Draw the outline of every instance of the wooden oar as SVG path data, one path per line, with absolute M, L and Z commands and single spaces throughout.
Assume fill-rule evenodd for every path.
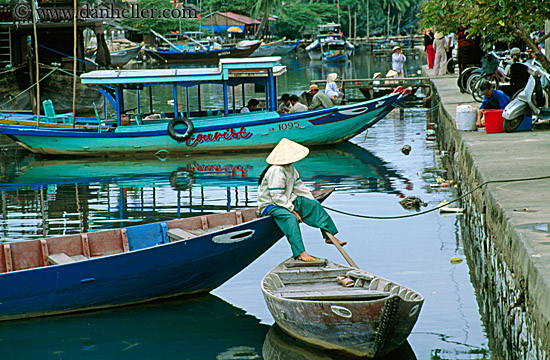
M 336 247 L 348 263 L 351 266 L 355 268 L 360 269 L 359 268 L 356 264 L 350 257 L 340 244 L 338 240 L 331 234 L 325 230 L 323 230 L 324 233 L 328 238 Z

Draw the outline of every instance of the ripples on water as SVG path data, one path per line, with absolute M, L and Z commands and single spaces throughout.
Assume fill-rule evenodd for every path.
M 257 178 L 265 166 L 266 152 L 172 158 L 112 159 L 39 160 L 26 153 L 6 153 L 1 162 L 0 193 L 2 197 L 2 211 L 0 221 L 1 241 L 20 241 L 50 236 L 126 226 L 223 211 L 236 207 L 255 206 Z M 255 359 L 263 354 L 268 358 L 302 359 L 332 357 L 291 342 L 289 358 L 288 340 L 280 340 L 276 330 L 268 331 L 273 321 L 264 303 L 259 286 L 260 279 L 268 271 L 290 255 L 289 245 L 283 239 L 242 272 L 209 295 L 85 314 L 0 323 L 0 351 L 3 359 L 54 358 L 121 358 Z M 455 215 L 443 216 L 433 212 L 422 216 L 399 220 L 367 220 L 332 214 L 340 232 L 340 238 L 348 241 L 347 251 L 360 267 L 413 288 L 425 296 L 424 307 L 400 359 L 479 359 L 488 348 L 466 262 L 455 265 L 449 263 L 450 256 L 463 256 L 460 229 Z M 404 196 L 419 196 L 432 208 L 444 200 L 454 199 L 454 191 L 431 188 L 438 176 L 446 177 L 440 166 L 437 145 L 426 139 L 427 112 L 420 108 L 410 108 L 400 117 L 397 109 L 368 132 L 355 137 L 351 143 L 313 149 L 308 157 L 295 165 L 310 189 L 333 186 L 338 190 L 325 202 L 328 206 L 355 213 L 382 216 L 408 214 L 398 203 Z M 279 81 L 279 88 L 294 94 L 304 88 L 311 78 L 324 78 L 328 72 L 340 70 L 319 66 L 291 72 Z M 335 249 L 321 241 L 318 231 L 304 226 L 302 230 L 308 252 L 340 262 L 344 261 Z M 363 60 L 358 60 L 359 65 L 341 70 L 347 77 L 367 77 L 384 65 L 372 63 L 366 72 Z M 289 59 L 290 70 L 306 66 L 309 62 Z M 399 151 L 404 144 L 412 145 L 411 155 L 405 156 Z

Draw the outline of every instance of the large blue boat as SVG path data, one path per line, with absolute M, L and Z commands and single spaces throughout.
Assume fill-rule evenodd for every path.
M 284 137 L 305 145 L 322 145 L 339 143 L 349 139 L 375 124 L 399 104 L 411 91 L 399 87 L 391 94 L 374 100 L 348 105 L 337 106 L 289 114 L 278 114 L 276 78 L 285 73 L 287 67 L 279 65 L 280 57 L 267 57 L 244 59 L 221 59 L 218 68 L 92 71 L 81 76 L 82 83 L 94 88 L 103 94 L 114 110 L 115 118 L 97 118 L 101 126 L 81 128 L 62 128 L 39 126 L 0 125 L 0 133 L 5 134 L 34 153 L 57 155 L 73 155 L 92 156 L 158 152 L 191 153 L 217 151 L 237 151 L 257 149 L 271 149 Z M 265 103 L 261 110 L 240 114 L 234 94 L 241 89 L 243 101 L 246 97 L 244 84 L 252 83 L 265 90 Z M 172 90 L 173 112 L 162 112 L 154 108 L 152 88 L 160 85 L 169 86 Z M 201 108 L 201 85 L 218 84 L 224 109 Z M 190 109 L 189 95 L 191 87 L 196 87 L 199 99 L 197 108 Z M 149 98 L 149 110 L 141 106 L 144 91 Z M 137 96 L 137 106 L 125 103 L 125 98 Z M 230 101 L 230 89 L 234 97 Z M 182 92 L 186 98 L 186 102 L 181 97 Z
M 354 53 L 355 47 L 344 38 L 340 30 L 340 24 L 330 23 L 323 25 L 319 25 L 318 30 L 317 39 L 306 48 L 307 54 L 311 60 L 317 60 L 325 62 L 346 62 Z
M 155 223 L 33 240 L 0 244 L 0 320 L 6 320 L 104 308 L 142 302 L 180 295 L 207 292 L 219 286 L 243 269 L 268 249 L 284 235 L 270 216 L 258 218 L 256 207 L 229 212 L 200 216 Z M 320 201 L 324 200 L 334 189 L 329 189 L 314 194 Z

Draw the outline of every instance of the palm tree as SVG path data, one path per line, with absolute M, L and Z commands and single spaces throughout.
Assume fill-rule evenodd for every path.
M 390 8 L 393 7 L 401 14 L 405 12 L 406 8 L 410 6 L 410 4 L 409 0 L 384 0 L 384 6 L 387 6 L 388 10 L 387 17 L 387 33 L 389 37 L 390 31 Z
M 282 0 L 256 0 L 252 13 L 255 18 L 262 13 L 262 19 L 260 24 L 255 34 L 255 38 L 258 39 L 263 35 L 266 27 L 268 23 L 270 14 L 275 10 L 279 15 L 283 15 L 283 11 L 282 7 L 283 5 Z

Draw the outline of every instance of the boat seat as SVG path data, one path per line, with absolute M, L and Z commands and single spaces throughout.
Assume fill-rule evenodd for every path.
M 76 261 L 67 255 L 68 254 L 62 253 L 58 253 L 56 254 L 51 254 L 48 256 L 48 260 L 50 264 L 55 265 L 68 264 Z
M 190 239 L 191 238 L 196 237 L 196 235 L 189 232 L 183 229 L 177 228 L 172 228 L 174 229 L 169 229 L 167 232 L 169 238 L 171 242 Z
M 274 295 L 289 299 L 302 300 L 352 300 L 356 301 L 365 300 L 370 300 L 382 298 L 390 296 L 390 292 L 383 292 L 372 290 L 352 288 L 344 288 L 340 290 L 331 289 L 327 291 L 320 290 L 302 291 L 278 291 L 274 292 Z
M 46 100 L 42 103 L 45 115 L 48 121 L 49 122 L 61 124 L 71 124 L 73 121 L 73 113 L 69 113 L 57 115 L 56 114 L 52 103 L 51 100 Z

